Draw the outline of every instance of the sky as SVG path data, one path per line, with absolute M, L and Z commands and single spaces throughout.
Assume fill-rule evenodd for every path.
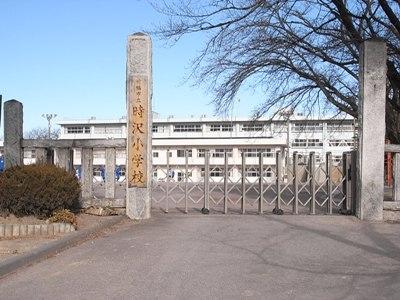
M 47 123 L 42 114 L 50 113 L 57 114 L 55 121 L 69 119 L 83 119 L 93 116 L 99 119 L 115 119 L 125 115 L 125 68 L 127 35 L 151 28 L 165 21 L 165 17 L 156 12 L 146 0 L 0 0 L 0 92 L 3 96 L 3 102 L 12 99 L 16 99 L 22 102 L 24 107 L 24 131 L 39 127 L 45 127 Z M 182 117 L 206 115 L 213 116 L 215 107 L 209 104 L 213 96 L 208 94 L 205 87 L 193 87 L 193 82 L 184 81 L 190 70 L 190 62 L 200 50 L 205 36 L 188 36 L 172 46 L 153 37 L 153 111 L 165 117 L 171 115 Z M 242 100 L 232 111 L 232 116 L 246 117 L 251 115 L 252 109 L 257 102 L 254 94 L 244 92 L 239 95 Z

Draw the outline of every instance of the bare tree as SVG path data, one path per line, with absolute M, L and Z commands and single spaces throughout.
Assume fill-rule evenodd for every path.
M 258 117 L 269 112 L 276 113 L 288 108 L 302 110 L 309 113 L 342 112 L 357 117 L 358 105 L 358 67 L 360 43 L 366 39 L 377 38 L 385 40 L 388 48 L 387 75 L 387 136 L 392 142 L 400 143 L 400 15 L 400 0 L 332 0 L 209 0 L 199 1 L 182 0 L 178 1 L 152 1 L 153 6 L 159 11 L 169 16 L 169 21 L 152 32 L 163 38 L 174 41 L 179 40 L 183 35 L 206 31 L 208 38 L 199 56 L 194 59 L 192 76 L 196 78 L 198 83 L 208 82 L 214 95 L 214 102 L 218 113 L 223 113 L 230 109 L 240 88 L 247 85 L 264 90 L 265 98 L 254 111 L 254 117 Z
M 24 138 L 29 139 L 49 139 L 48 128 L 37 127 L 37 128 L 32 129 L 24 134 Z M 58 139 L 60 135 L 60 129 L 52 129 L 50 133 L 50 139 Z

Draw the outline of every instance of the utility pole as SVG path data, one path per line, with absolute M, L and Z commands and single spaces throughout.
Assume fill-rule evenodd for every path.
M 56 116 L 57 118 L 57 114 L 42 114 L 42 117 L 46 119 L 47 119 L 48 123 L 48 139 L 51 139 L 51 120 L 55 118 Z

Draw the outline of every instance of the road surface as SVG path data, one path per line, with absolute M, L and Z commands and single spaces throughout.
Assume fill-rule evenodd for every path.
M 400 224 L 369 224 L 347 216 L 277 216 L 237 215 L 163 214 L 155 212 L 153 219 L 139 223 L 126 221 L 118 230 L 70 249 L 42 262 L 19 271 L 0 280 L 1 299 L 244 299 L 400 299 Z

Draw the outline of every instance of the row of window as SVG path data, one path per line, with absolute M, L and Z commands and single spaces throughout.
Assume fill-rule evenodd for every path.
M 258 157 L 259 153 L 263 153 L 264 157 L 275 157 L 275 150 L 270 148 L 249 148 L 247 149 L 241 149 L 244 153 L 245 157 Z M 214 158 L 223 158 L 226 151 L 228 157 L 232 157 L 233 149 L 210 149 L 210 156 Z M 185 158 L 185 150 L 179 148 L 176 152 L 178 158 Z M 197 149 L 197 157 L 201 158 L 205 157 L 205 149 Z M 186 151 L 188 158 L 193 157 L 193 153 L 191 149 Z M 153 151 L 153 157 L 158 158 L 160 154 L 158 151 Z M 174 156 L 170 150 L 169 157 Z
M 354 125 L 352 124 L 342 124 L 328 123 L 327 126 L 327 130 L 330 131 L 336 132 L 337 131 L 353 131 L 354 129 Z
M 292 123 L 292 130 L 295 132 L 309 132 L 322 131 L 323 127 L 323 123 L 316 123 Z M 176 124 L 173 128 L 173 132 L 202 132 L 202 124 Z M 122 126 L 94 126 L 94 134 L 122 134 Z M 90 126 L 76 125 L 78 126 L 69 126 L 65 127 L 65 133 L 72 134 L 77 134 L 82 133 L 89 134 L 91 131 Z M 214 132 L 233 132 L 233 124 L 209 124 L 208 127 L 209 131 Z M 352 124 L 342 124 L 332 123 L 327 125 L 328 131 L 352 131 L 354 128 Z M 264 125 L 259 123 L 249 123 L 241 125 L 241 130 L 246 132 L 263 131 L 264 129 Z M 163 133 L 166 131 L 166 127 L 161 125 L 153 125 L 152 132 Z M 276 127 L 280 127 L 278 123 Z
M 177 181 L 182 181 L 185 177 L 185 172 L 181 170 L 174 171 L 170 170 L 167 176 L 163 171 L 161 177 L 159 177 L 159 173 L 157 169 L 153 171 L 153 179 L 162 179 L 162 177 L 167 177 L 174 178 L 176 174 Z M 245 168 L 245 177 L 259 177 L 260 172 L 260 168 L 256 166 L 250 166 Z M 210 168 L 209 175 L 211 177 L 223 177 L 224 175 L 225 168 L 221 167 Z M 269 166 L 265 166 L 263 169 L 263 177 L 271 177 L 275 174 L 273 168 Z M 200 169 L 201 171 L 201 177 L 205 177 L 205 169 L 204 167 Z M 233 177 L 233 171 L 231 168 L 229 171 L 229 177 Z M 190 170 L 188 173 L 188 178 L 192 177 L 192 173 Z
M 292 147 L 302 147 L 300 148 L 307 147 L 322 147 L 323 145 L 323 144 L 322 140 L 318 139 L 294 139 L 294 140 L 292 143 Z
M 90 134 L 90 127 L 88 126 L 69 126 L 65 128 L 65 133 L 70 134 L 80 134 L 78 133 Z
M 249 149 L 245 149 L 241 150 L 244 152 L 245 157 L 258 157 L 260 153 L 263 153 L 264 157 L 273 157 L 275 156 L 275 152 L 273 149 L 269 148 L 263 148 L 265 149 L 259 148 L 247 148 Z
M 202 132 L 202 125 L 200 124 L 176 124 L 173 128 L 174 133 L 175 132 Z M 233 124 L 212 124 L 208 126 L 210 132 L 232 132 L 233 130 Z M 249 124 L 243 124 L 241 127 L 242 131 L 247 131 L 245 132 L 254 131 L 263 131 L 265 125 L 261 124 L 251 123 Z M 164 132 L 165 130 L 164 126 L 154 125 L 153 128 L 153 132 Z
M 93 151 L 93 158 L 96 159 L 105 159 L 105 150 L 101 151 L 102 150 L 96 150 L 98 151 Z M 117 150 L 116 153 L 116 158 L 118 159 L 122 159 L 126 158 L 126 150 Z M 81 151 L 80 149 L 76 149 L 75 152 L 75 159 L 79 160 L 80 158 L 81 160 Z
M 322 131 L 323 129 L 323 123 L 315 122 L 306 123 L 302 122 L 297 122 L 299 123 L 293 123 L 291 129 L 295 132 L 309 132 Z M 327 130 L 331 132 L 344 131 L 352 131 L 355 129 L 354 128 L 353 124 L 349 123 L 328 123 L 327 126 Z
M 307 147 L 322 147 L 323 145 L 323 141 L 319 139 L 295 139 L 292 143 L 292 147 L 306 148 Z M 331 147 L 353 147 L 354 145 L 354 140 L 352 139 L 332 139 L 328 140 L 328 145 Z
M 122 134 L 122 127 L 120 126 L 95 126 L 94 129 L 94 133 L 97 134 Z
M 263 157 L 275 157 L 275 149 L 267 148 L 249 148 L 247 149 L 241 149 L 244 153 L 245 157 L 258 157 L 259 153 L 263 153 Z M 228 156 L 228 157 L 232 157 L 233 149 L 210 149 L 210 156 L 214 158 L 223 158 L 226 151 Z M 93 159 L 105 159 L 105 150 L 101 151 L 93 151 Z M 126 150 L 118 150 L 116 153 L 116 158 L 126 158 Z M 176 149 L 176 157 L 181 158 L 185 157 L 185 149 Z M 197 157 L 201 158 L 205 158 L 205 149 L 197 149 Z M 193 150 L 188 148 L 187 153 L 188 158 L 193 158 Z M 153 151 L 152 154 L 153 157 L 156 158 L 160 157 L 160 151 Z M 81 151 L 76 149 L 75 156 L 76 159 L 80 159 L 81 155 Z M 169 157 L 173 157 L 173 151 L 169 151 Z
M 249 167 L 245 167 L 245 176 L 248 177 L 259 177 L 259 167 L 253 166 Z M 215 167 L 210 169 L 210 172 L 209 176 L 212 177 L 223 177 L 224 175 L 224 168 L 219 167 Z M 266 177 L 272 177 L 274 173 L 271 167 L 264 167 L 263 170 L 263 176 Z M 204 177 L 205 169 L 206 168 L 201 168 L 201 177 Z M 229 177 L 233 177 L 233 173 L 232 170 L 229 170 Z
M 323 131 L 323 123 L 295 123 L 291 125 L 294 132 L 308 132 Z M 200 124 L 178 124 L 174 126 L 174 132 L 201 132 L 202 128 Z M 328 124 L 327 127 L 328 131 L 353 131 L 353 124 Z M 212 124 L 208 127 L 211 132 L 222 131 L 222 132 L 233 131 L 233 124 Z M 264 131 L 264 125 L 259 123 L 250 123 L 248 124 L 243 124 L 240 129 L 247 132 L 256 131 Z M 153 132 L 165 132 L 165 126 L 154 125 L 153 128 Z
M 322 131 L 323 129 L 323 124 L 321 123 L 296 123 L 292 124 L 292 130 L 295 132 L 301 132 L 308 131 L 306 132 L 312 131 L 310 132 L 317 131 Z
M 220 131 L 225 132 L 229 132 L 233 131 L 233 125 L 231 124 L 214 124 L 210 125 L 210 131 L 215 132 Z
M 94 134 L 122 134 L 122 127 L 120 126 L 95 126 L 94 129 Z M 90 126 L 68 126 L 67 128 L 66 126 L 64 132 L 68 134 L 90 134 L 91 130 Z

